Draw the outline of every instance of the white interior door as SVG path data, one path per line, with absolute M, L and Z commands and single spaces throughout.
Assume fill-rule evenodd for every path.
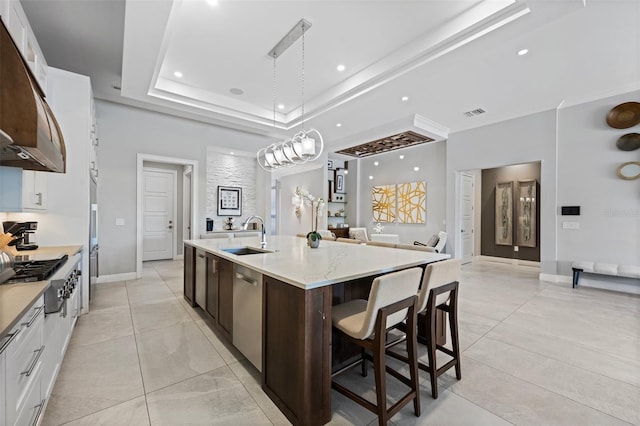
M 173 259 L 174 253 L 175 203 L 176 171 L 144 168 L 143 175 L 143 261 L 169 259 Z
M 473 257 L 474 237 L 474 176 L 465 173 L 461 173 L 460 177 L 461 211 L 461 240 L 462 262 L 467 263 L 471 262 Z

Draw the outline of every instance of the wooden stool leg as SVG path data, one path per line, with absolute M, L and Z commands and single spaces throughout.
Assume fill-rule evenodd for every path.
M 431 384 L 432 395 L 433 399 L 438 399 L 437 380 L 436 347 L 436 338 L 435 327 L 436 317 L 435 313 L 436 309 L 433 305 L 428 309 L 427 320 L 427 332 L 429 333 L 429 337 L 426 342 L 429 367 L 429 372 Z M 434 303 L 431 300 L 430 303 Z
M 452 348 L 456 362 L 455 367 L 456 377 L 459 381 L 461 378 L 461 364 L 460 359 L 459 338 L 458 329 L 457 306 L 457 290 L 453 290 L 451 295 L 451 299 L 449 317 L 450 326 L 452 343 Z
M 376 330 L 373 351 L 375 379 L 376 384 L 377 412 L 379 425 L 383 426 L 387 424 L 388 419 L 386 395 L 386 368 L 385 345 L 384 332 L 381 333 Z
M 413 402 L 415 414 L 418 418 L 421 414 L 419 390 L 418 371 L 417 340 L 417 331 L 416 316 L 414 315 L 407 320 L 407 342 L 408 360 L 410 375 L 411 389 L 416 392 Z

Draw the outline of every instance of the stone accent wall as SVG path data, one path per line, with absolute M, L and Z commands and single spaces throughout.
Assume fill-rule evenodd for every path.
M 237 155 L 225 154 L 212 149 L 207 149 L 207 184 L 206 217 L 214 219 L 214 229 L 222 229 L 227 216 L 217 216 L 217 193 L 219 185 L 226 186 L 242 187 L 242 215 L 239 217 L 234 217 L 234 224 L 239 227 L 244 219 L 251 215 L 256 214 L 256 168 L 257 166 L 255 158 Z

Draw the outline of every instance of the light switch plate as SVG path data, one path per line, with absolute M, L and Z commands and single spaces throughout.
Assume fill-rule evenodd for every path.
M 562 228 L 565 229 L 579 229 L 579 222 L 562 222 Z

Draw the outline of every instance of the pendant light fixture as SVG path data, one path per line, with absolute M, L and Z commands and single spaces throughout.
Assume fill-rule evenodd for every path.
M 323 140 L 321 134 L 315 129 L 305 129 L 304 120 L 305 46 L 305 32 L 311 27 L 311 23 L 302 18 L 269 53 L 273 60 L 273 118 L 274 132 L 276 128 L 276 59 L 301 36 L 302 38 L 301 85 L 302 102 L 301 107 L 301 126 L 302 130 L 289 139 L 278 141 L 257 151 L 257 161 L 261 168 L 268 171 L 301 164 L 318 159 L 322 153 L 323 147 Z

